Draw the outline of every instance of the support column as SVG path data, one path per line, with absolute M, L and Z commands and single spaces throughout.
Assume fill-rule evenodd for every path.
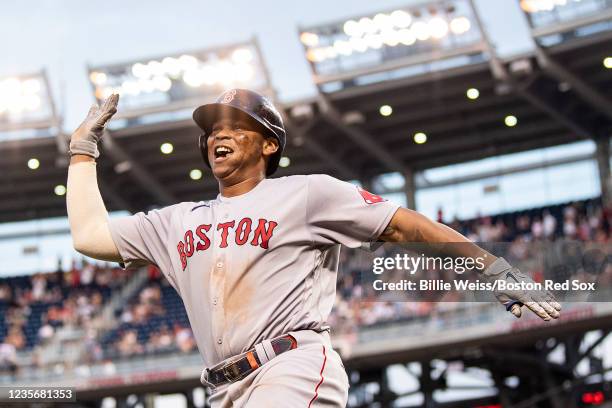
M 404 170 L 403 174 L 405 181 L 404 186 L 404 190 L 406 197 L 406 207 L 413 210 L 416 210 L 416 187 L 414 171 L 409 168 Z
M 601 189 L 602 202 L 604 207 L 609 207 L 612 203 L 612 182 L 610 162 L 610 137 L 609 136 L 596 139 L 596 157 L 599 173 L 599 177 Z
M 420 391 L 422 392 L 424 400 L 423 403 L 423 408 L 435 408 L 436 404 L 433 398 L 433 393 L 435 389 L 435 385 L 431 377 L 431 364 L 429 360 L 421 361 Z

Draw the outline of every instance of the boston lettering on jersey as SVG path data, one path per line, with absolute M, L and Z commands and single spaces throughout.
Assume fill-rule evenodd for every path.
M 254 246 L 258 246 L 264 249 L 268 249 L 270 240 L 278 223 L 274 221 L 264 219 L 260 219 L 256 222 L 247 217 L 237 222 L 234 220 L 216 224 L 216 230 L 221 232 L 221 238 L 218 244 L 218 248 L 225 248 L 232 244 L 241 246 L 247 244 Z M 202 224 L 193 229 L 187 230 L 184 235 L 184 239 L 178 243 L 177 248 L 183 271 L 186 268 L 188 259 L 195 253 L 209 249 L 211 242 L 209 236 L 213 228 L 211 224 Z

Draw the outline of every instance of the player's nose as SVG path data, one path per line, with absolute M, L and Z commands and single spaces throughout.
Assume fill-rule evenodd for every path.
M 209 137 L 207 141 L 209 146 L 213 146 L 216 143 L 223 141 L 229 140 L 232 138 L 231 137 L 228 132 L 227 132 L 223 130 L 218 132 L 210 137 Z

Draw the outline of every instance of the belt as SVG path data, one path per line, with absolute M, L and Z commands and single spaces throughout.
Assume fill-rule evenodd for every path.
M 227 359 L 216 365 L 210 368 L 206 368 L 202 374 L 201 381 L 204 385 L 215 387 L 240 380 L 246 377 L 256 369 L 280 354 L 297 347 L 297 341 L 292 335 L 286 335 L 270 340 L 265 340 L 246 352 L 231 358 Z

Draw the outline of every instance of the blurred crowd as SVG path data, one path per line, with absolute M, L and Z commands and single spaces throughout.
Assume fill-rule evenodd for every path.
M 121 287 L 128 279 L 129 273 L 119 268 L 113 268 L 107 265 L 94 265 L 84 261 L 78 267 L 75 261 L 71 268 L 65 272 L 59 264 L 57 272 L 5 278 L 0 280 L 0 370 L 15 372 L 17 352 L 32 350 L 46 345 L 60 328 L 80 328 L 87 327 L 95 316 L 100 313 L 105 302 L 114 290 Z
M 603 208 L 599 200 L 588 200 L 584 201 L 513 213 L 503 214 L 495 216 L 484 216 L 465 221 L 453 220 L 447 224 L 475 242 L 510 242 L 520 239 L 526 241 L 531 241 L 565 239 L 575 241 L 590 241 L 602 243 L 608 242 L 610 235 L 610 227 L 612 223 L 612 208 Z M 444 214 L 440 209 L 438 213 L 438 222 L 444 222 Z
M 102 342 L 105 346 L 107 357 L 126 357 L 169 352 L 177 352 L 188 353 L 194 351 L 196 346 L 182 301 L 178 295 L 161 273 L 157 267 L 149 266 L 147 271 L 148 275 L 148 282 L 130 299 L 125 307 L 118 311 L 118 327 L 103 337 Z
M 132 277 L 133 272 L 98 264 L 89 264 L 83 260 L 81 265 L 74 264 L 70 270 L 51 273 L 0 279 L 0 372 L 16 373 L 17 368 L 17 353 L 34 350 L 35 355 L 51 342 L 57 332 L 63 328 L 74 328 L 84 331 L 84 354 L 80 358 L 83 364 L 106 363 L 131 357 L 164 353 L 191 353 L 197 349 L 181 299 L 156 267 L 150 266 L 144 283 L 130 296 L 112 310 L 112 326 L 102 328 L 91 323 L 100 316 L 112 295 L 118 293 Z M 592 243 L 603 245 L 610 243 L 612 211 L 603 208 L 598 199 L 494 216 L 484 216 L 469 220 L 446 220 L 447 224 L 473 241 L 482 243 L 507 242 L 508 253 L 503 256 L 519 261 L 528 259 L 530 249 L 536 248 L 538 243 L 565 241 Z M 384 324 L 400 320 L 424 319 L 457 307 L 456 302 L 464 300 L 455 292 L 444 294 L 444 298 L 416 299 L 409 301 L 394 301 L 374 292 L 371 281 L 363 278 L 371 271 L 371 253 L 366 256 L 362 250 L 342 250 L 335 306 L 329 322 L 336 334 L 354 333 L 358 327 Z M 452 271 L 437 271 L 440 279 L 461 279 Z M 542 278 L 542 270 L 529 270 L 537 280 Z M 438 221 L 445 222 L 443 211 L 438 212 Z M 383 247 L 377 250 L 380 255 L 387 255 Z M 609 280 L 612 287 L 612 267 Z

